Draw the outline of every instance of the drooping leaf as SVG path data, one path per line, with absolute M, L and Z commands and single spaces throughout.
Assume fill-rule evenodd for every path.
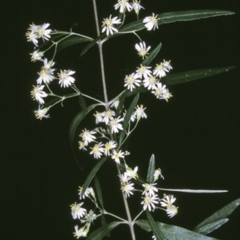
M 139 94 L 137 94 L 134 98 L 128 109 L 126 114 L 124 118 L 123 127 L 124 130 L 122 131 L 121 132 L 119 138 L 119 146 L 121 146 L 122 141 L 126 133 L 125 133 L 124 129 L 125 130 L 127 130 L 129 122 L 133 112 L 134 112 L 136 106 L 139 98 Z
M 102 191 L 101 188 L 100 183 L 97 176 L 95 174 L 94 180 L 94 184 L 95 188 L 94 188 L 96 191 L 97 198 L 99 202 L 102 209 L 104 209 L 103 199 L 102 195 Z
M 85 99 L 80 93 L 79 98 L 79 104 L 82 110 L 85 111 L 87 110 L 87 104 Z
M 104 237 L 108 235 L 109 232 L 119 225 L 123 223 L 123 222 L 118 221 L 114 221 L 108 224 L 107 225 L 107 231 L 105 227 L 101 227 L 94 231 L 88 236 L 87 240 L 100 240 Z
M 92 180 L 95 176 L 101 166 L 103 165 L 107 158 L 107 157 L 108 156 L 104 157 L 100 160 L 97 163 L 93 168 L 89 174 L 88 175 L 84 182 L 82 191 L 82 195 L 83 195 L 85 191 L 88 187 L 90 184 Z
M 157 225 L 160 230 L 162 235 L 163 235 L 164 239 L 175 240 L 184 240 L 188 239 L 201 240 L 216 240 L 216 238 L 208 237 L 203 235 L 186 229 L 176 226 L 163 223 L 159 222 L 156 222 Z M 136 224 L 143 229 L 148 232 L 152 229 L 150 224 L 149 221 L 142 219 L 140 219 L 136 221 Z
M 235 13 L 230 11 L 216 10 L 191 10 L 189 11 L 179 11 L 163 13 L 158 14 L 158 18 L 160 18 L 159 22 L 158 20 L 158 25 L 167 24 L 176 22 L 181 21 L 189 21 L 207 18 L 220 16 L 231 15 Z M 143 19 L 140 19 L 125 25 L 120 28 L 118 33 L 116 34 L 122 34 L 134 32 L 139 31 L 145 28 L 144 26 Z
M 93 104 L 89 106 L 88 106 L 86 110 L 80 111 L 73 119 L 70 125 L 69 132 L 69 136 L 70 144 L 73 145 L 73 142 L 75 135 L 77 129 L 82 120 L 87 116 L 87 114 L 97 106 L 100 104 Z
M 90 42 L 81 52 L 79 56 L 80 57 L 81 57 L 92 47 L 101 39 L 101 36 L 98 37 Z
M 196 232 L 201 234 L 206 235 L 219 228 L 229 220 L 228 218 L 225 218 L 218 220 L 205 225 L 199 228 L 193 230 Z
M 170 85 L 180 84 L 188 82 L 195 80 L 204 78 L 216 75 L 222 73 L 227 72 L 232 69 L 236 67 L 232 66 L 231 67 L 215 68 L 211 69 L 207 69 L 193 70 L 179 73 L 173 74 L 169 74 L 164 78 L 161 79 L 161 82 L 165 84 Z
M 151 228 L 154 234 L 157 238 L 159 240 L 166 239 L 166 238 L 161 230 L 161 229 L 158 225 L 154 220 L 151 214 L 148 210 L 146 210 L 146 214 L 149 225 Z
M 195 227 L 194 230 L 195 231 L 200 228 L 206 225 L 217 221 L 228 217 L 240 204 L 240 198 L 230 203 L 213 214 Z
M 154 154 L 152 154 L 149 161 L 148 171 L 146 181 L 149 183 L 153 183 L 154 179 L 154 178 L 153 174 L 154 176 L 155 166 L 155 158 Z
M 162 43 L 158 43 L 160 44 L 152 50 L 149 54 L 144 60 L 142 63 L 143 66 L 146 66 L 150 64 L 155 57 L 156 57 L 160 50 L 162 46 Z
M 74 35 L 70 35 L 70 36 L 62 41 L 58 44 L 58 51 L 64 50 L 63 49 L 71 46 L 74 45 L 85 42 L 87 42 L 91 41 L 91 39 L 79 36 Z

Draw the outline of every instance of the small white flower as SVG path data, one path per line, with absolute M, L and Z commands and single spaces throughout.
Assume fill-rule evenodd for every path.
M 103 121 L 103 114 L 98 112 L 97 110 L 95 114 L 93 114 L 95 118 L 95 123 L 97 124 Z
M 80 201 L 82 199 L 84 199 L 90 195 L 90 194 L 93 195 L 94 193 L 93 189 L 90 187 L 85 190 L 84 194 L 82 194 L 83 187 L 81 186 L 79 186 L 79 191 L 78 189 L 79 193 L 78 193 Z
M 102 114 L 103 118 L 102 121 L 105 122 L 106 125 L 109 124 L 109 121 L 112 120 L 115 115 L 115 112 L 109 109 L 108 110 L 103 112 Z
M 32 42 L 35 46 L 38 46 L 38 39 L 37 41 L 38 37 L 35 32 L 30 31 L 32 32 L 28 32 L 27 31 L 26 36 L 28 42 Z
M 158 191 L 158 189 L 153 185 L 156 185 L 156 183 L 152 184 L 146 183 L 141 185 L 145 188 L 145 189 L 142 194 L 144 195 L 145 193 L 145 195 L 154 196 L 156 191 L 157 193 Z
M 92 130 L 93 131 L 91 131 L 84 129 L 80 135 L 80 136 L 87 147 L 88 143 L 95 141 L 93 140 L 97 138 L 93 135 L 97 133 L 96 132 Z
M 163 179 L 164 179 L 164 175 L 163 177 L 162 172 L 160 168 L 156 169 L 154 172 L 154 176 L 153 174 L 154 178 L 154 182 L 158 180 L 159 176 Z
M 172 195 L 168 195 L 164 194 L 164 196 L 161 200 L 160 198 L 160 203 L 162 207 L 170 208 L 175 201 L 177 199 Z
M 158 80 L 155 76 L 151 76 L 146 78 L 143 80 L 143 83 L 144 87 L 148 89 L 149 90 L 153 89 L 152 90 L 156 88 L 156 84 L 158 81 Z
M 84 151 L 88 150 L 84 147 L 86 146 L 84 142 L 82 141 L 77 142 L 79 143 L 79 150 L 86 150 Z
M 93 150 L 89 153 L 92 154 L 93 154 L 94 158 L 95 158 L 97 159 L 101 157 L 103 152 L 104 152 L 103 144 L 101 142 L 99 143 L 94 145 L 94 146 L 95 147 L 89 148 Z
M 38 60 L 43 60 L 42 57 L 44 54 L 44 52 L 35 51 L 32 53 L 30 53 L 31 57 L 31 61 L 34 62 Z
M 153 29 L 154 31 L 157 27 L 158 29 L 158 22 L 159 18 L 158 17 L 157 19 L 158 15 L 156 15 L 153 13 L 152 12 L 152 16 L 149 16 L 144 18 L 143 23 L 145 23 L 145 26 L 147 29 L 149 31 Z
M 90 210 L 88 214 L 85 216 L 83 220 L 81 220 L 82 223 L 87 222 L 88 223 L 92 223 L 95 219 L 96 221 L 97 217 L 95 213 L 91 210 Z M 86 225 L 88 225 L 87 223 Z
M 86 237 L 89 230 L 89 227 L 85 227 L 85 226 L 79 229 L 79 228 L 77 225 L 73 228 L 75 228 L 75 232 L 73 232 L 75 238 L 79 239 L 81 237 Z
M 31 94 L 32 98 L 39 102 L 39 104 L 44 104 L 44 102 L 43 98 L 48 96 L 48 94 L 47 93 L 43 91 L 43 88 L 46 86 L 42 85 L 41 86 L 39 85 L 37 86 L 33 86 L 33 91 L 32 89 Z
M 163 66 L 165 71 L 168 72 L 172 69 L 173 69 L 171 65 L 170 66 L 170 61 L 166 61 L 164 59 L 162 64 Z
M 39 77 L 37 80 L 37 84 L 42 84 L 42 82 L 47 83 L 49 83 L 55 78 L 53 74 L 55 70 L 55 69 L 50 68 L 54 65 L 54 62 L 50 61 L 50 62 L 45 58 L 43 62 L 44 62 L 44 66 L 42 67 L 40 72 L 38 73 Z
M 166 87 L 166 85 L 161 85 L 163 84 L 159 82 L 156 84 L 156 88 L 151 92 L 159 99 L 163 99 L 167 101 L 168 101 L 169 98 L 173 96 L 172 95 Z
M 146 45 L 144 41 L 142 42 L 138 43 L 140 44 L 135 44 L 135 48 L 138 52 L 138 55 L 144 59 L 148 53 L 148 52 L 151 48 L 151 46 L 146 47 Z
M 46 29 L 48 28 L 50 24 L 48 23 L 44 23 L 44 24 L 39 26 L 35 31 L 38 37 L 38 38 L 42 38 L 44 40 L 49 40 L 50 36 L 51 38 L 50 34 L 52 30 L 50 29 Z
M 112 156 L 111 156 L 113 160 L 114 158 L 115 162 L 119 164 L 120 162 L 120 158 L 124 158 L 124 152 L 121 151 L 121 150 L 117 152 L 116 150 L 113 150 Z
M 113 102 L 110 106 L 111 107 L 115 107 L 113 108 L 117 109 L 120 102 L 121 101 L 117 100 Z
M 42 118 L 49 118 L 49 113 L 47 116 L 46 113 L 48 112 L 49 108 L 45 108 L 43 109 L 39 106 L 38 110 L 34 111 L 35 115 L 36 118 L 40 120 L 42 120 Z
M 116 24 L 120 24 L 121 22 L 121 20 L 116 17 L 112 18 L 111 19 L 111 14 L 109 18 L 107 18 L 103 19 L 102 24 L 103 22 L 102 27 L 103 27 L 102 29 L 102 33 L 106 31 L 107 37 L 110 33 L 112 36 L 114 32 L 118 32 L 118 28 L 117 30 L 114 26 Z
M 140 85 L 141 80 L 137 79 L 137 76 L 133 74 L 129 75 L 128 74 L 125 78 L 124 83 L 125 81 L 124 87 L 128 87 L 126 88 L 131 91 L 137 86 L 141 86 Z
M 130 178 L 126 172 L 122 173 L 124 174 L 119 175 L 120 180 L 121 184 L 122 185 L 126 185 L 130 179 Z
M 125 173 L 130 179 L 137 179 L 138 177 L 138 173 L 137 175 L 138 169 L 137 165 L 134 169 L 133 171 L 132 169 L 128 167 Z
M 111 141 L 113 140 L 110 141 L 105 144 L 104 153 L 106 156 L 110 156 L 110 150 L 114 149 L 115 147 L 116 149 L 117 143 L 116 145 L 115 141 Z
M 79 219 L 83 217 L 86 213 L 86 209 L 85 209 L 81 207 L 83 204 L 83 202 L 78 204 L 76 204 L 76 201 L 75 203 L 70 205 L 71 209 L 71 211 L 73 219 Z
M 60 70 L 60 73 L 58 73 L 59 81 L 59 85 L 60 83 L 61 87 L 68 87 L 74 83 L 75 81 L 76 80 L 72 77 L 70 76 L 72 75 L 76 72 L 75 71 L 69 70 Z
M 148 208 L 149 211 L 154 211 L 156 207 L 156 206 L 154 205 L 159 203 L 159 199 L 157 195 L 153 195 L 151 196 L 148 194 L 146 194 L 143 198 L 142 196 L 143 200 L 141 203 L 142 205 L 143 203 L 143 209 L 146 210 Z
M 147 116 L 144 110 L 147 109 L 143 107 L 145 106 L 141 105 L 139 106 L 138 104 L 136 108 L 136 109 L 133 115 L 134 117 L 134 121 L 136 117 L 138 121 L 139 120 L 141 119 L 139 118 L 147 118 Z
M 140 9 L 144 9 L 144 7 L 140 5 L 140 1 L 136 0 L 133 0 L 132 3 L 131 3 L 134 10 L 137 15 L 139 14 Z
M 114 5 L 115 10 L 118 10 L 116 9 L 120 8 L 119 11 L 120 13 L 124 13 L 126 10 L 126 8 L 129 12 L 133 9 L 132 5 L 127 1 L 129 0 L 118 0 L 118 3 Z
M 129 195 L 133 195 L 133 192 L 132 192 L 134 189 L 133 185 L 135 184 L 133 183 L 125 183 L 127 184 L 122 184 L 121 186 L 121 190 L 124 194 L 126 198 L 129 197 L 131 196 Z
M 147 78 L 151 76 L 152 75 L 152 71 L 148 69 L 152 68 L 150 66 L 146 66 L 140 65 L 141 66 L 137 68 L 136 73 L 135 75 L 139 78 Z
M 173 205 L 172 206 L 166 209 L 167 215 L 171 218 L 177 214 L 178 212 L 178 207 L 177 207 Z
M 154 75 L 161 78 L 166 76 L 166 73 L 162 64 L 161 62 L 160 64 L 156 64 L 156 66 L 153 72 L 153 76 Z
M 111 129 L 111 133 L 117 133 L 120 131 L 118 130 L 123 130 L 123 127 L 121 123 L 119 123 L 123 121 L 123 118 L 120 118 L 120 115 L 118 118 L 114 118 L 110 120 L 109 125 Z

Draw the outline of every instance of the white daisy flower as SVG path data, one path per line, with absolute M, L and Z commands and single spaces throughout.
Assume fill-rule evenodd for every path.
M 74 237 L 78 239 L 81 237 L 86 237 L 89 230 L 89 227 L 85 227 L 85 226 L 79 229 L 79 228 L 77 225 L 73 228 L 75 228 L 75 232 L 73 232 Z
M 172 195 L 168 195 L 164 194 L 164 196 L 161 200 L 160 198 L 160 203 L 162 207 L 170 208 L 175 201 L 177 199 Z
M 127 169 L 125 173 L 130 179 L 137 179 L 138 177 L 138 173 L 137 175 L 138 169 L 137 165 L 134 169 L 133 171 L 131 168 L 127 167 Z
M 117 100 L 113 102 L 110 106 L 111 107 L 115 107 L 113 108 L 117 109 L 120 102 L 121 101 Z
M 134 10 L 137 15 L 139 14 L 140 9 L 144 9 L 144 7 L 140 5 L 140 1 L 136 0 L 133 0 L 132 3 L 131 3 Z
M 110 141 L 105 144 L 104 153 L 106 156 L 110 156 L 110 150 L 111 150 L 117 147 L 117 143 L 116 145 L 115 141 L 111 141 L 113 140 Z
M 139 120 L 141 119 L 139 118 L 147 118 L 147 116 L 144 110 L 147 109 L 143 107 L 145 106 L 141 105 L 139 106 L 138 104 L 136 108 L 136 109 L 133 115 L 133 120 L 132 119 L 130 120 L 135 121 L 136 117 L 138 121 Z
M 121 20 L 116 17 L 112 18 L 111 19 L 111 14 L 109 18 L 107 18 L 103 19 L 102 24 L 103 22 L 102 27 L 103 27 L 102 29 L 102 33 L 106 31 L 107 37 L 110 33 L 112 36 L 114 32 L 118 32 L 118 28 L 117 30 L 114 26 L 116 24 L 121 24 Z
M 51 61 L 50 62 L 45 58 L 43 62 L 44 64 L 44 66 L 42 67 L 40 72 L 38 73 L 39 77 L 37 80 L 37 84 L 42 84 L 42 82 L 47 83 L 49 83 L 55 78 L 53 74 L 55 70 L 55 69 L 50 68 L 55 64 L 55 63 Z
M 104 152 L 103 144 L 101 142 L 99 143 L 94 145 L 94 146 L 95 147 L 89 148 L 93 150 L 89 153 L 92 154 L 93 154 L 94 158 L 95 158 L 97 159 L 101 157 L 103 152 Z
M 93 135 L 97 133 L 93 130 L 91 131 L 84 129 L 80 135 L 80 136 L 85 144 L 86 146 L 91 142 L 92 142 L 97 138 Z
M 158 20 L 161 18 L 157 18 L 158 16 L 159 15 L 155 15 L 153 12 L 152 15 L 152 16 L 145 17 L 143 21 L 144 24 L 145 22 L 145 26 L 147 29 L 149 31 L 153 29 L 153 30 L 158 29 Z
M 156 85 L 156 88 L 151 92 L 159 99 L 163 99 L 167 101 L 168 101 L 169 98 L 173 96 L 172 95 L 166 87 L 166 85 L 161 84 L 163 83 L 158 82 Z
M 38 46 L 38 39 L 37 41 L 38 37 L 35 32 L 30 31 L 32 32 L 28 32 L 27 31 L 26 36 L 28 42 L 32 42 L 35 46 Z
M 153 195 L 151 196 L 148 194 L 146 194 L 143 198 L 142 196 L 143 200 L 141 203 L 143 205 L 143 209 L 146 210 L 148 208 L 149 211 L 154 211 L 156 207 L 155 205 L 159 203 L 159 199 L 157 195 Z
M 137 79 L 137 76 L 134 74 L 130 74 L 132 75 L 126 75 L 124 82 L 125 82 L 124 87 L 128 87 L 126 88 L 131 91 L 137 86 L 140 86 L 141 80 Z
M 34 111 L 35 117 L 40 120 L 42 120 L 42 118 L 49 118 L 49 113 L 47 116 L 46 112 L 47 113 L 49 109 L 47 108 L 42 109 L 39 105 L 39 107 L 38 110 Z
M 109 109 L 108 110 L 103 112 L 102 115 L 103 118 L 102 121 L 105 122 L 106 125 L 109 124 L 109 121 L 112 120 L 115 115 L 116 115 L 115 112 Z
M 138 52 L 138 55 L 144 59 L 148 53 L 148 52 L 151 48 L 151 46 L 146 47 L 146 45 L 144 41 L 142 42 L 138 43 L 140 44 L 135 44 L 135 48 Z
M 137 77 L 142 79 L 143 78 L 147 78 L 151 76 L 152 75 L 152 71 L 148 69 L 152 69 L 151 68 L 150 66 L 146 66 L 140 65 L 140 67 L 138 67 L 136 71 L 136 75 Z
M 58 73 L 59 81 L 59 85 L 60 83 L 61 87 L 65 87 L 63 88 L 71 86 L 75 81 L 76 80 L 72 77 L 70 76 L 72 75 L 76 72 L 75 71 L 69 70 L 60 70 L 60 73 Z
M 75 203 L 70 205 L 71 209 L 71 212 L 73 219 L 79 219 L 83 217 L 86 213 L 86 209 L 81 207 L 83 204 L 83 202 L 78 204 L 76 204 L 76 201 Z
M 79 150 L 86 150 L 84 151 L 88 150 L 84 147 L 86 146 L 84 142 L 82 141 L 77 142 L 79 143 Z
M 145 195 L 143 194 L 148 195 L 152 196 L 155 195 L 155 192 L 158 192 L 158 189 L 155 187 L 156 183 L 152 184 L 146 183 L 141 185 L 145 188 L 145 189 L 142 194 Z
M 122 185 L 126 185 L 130 179 L 130 178 L 126 172 L 122 173 L 124 174 L 119 175 L 120 180 L 121 184 Z
M 125 183 L 127 184 L 122 184 L 121 186 L 121 190 L 124 194 L 126 198 L 129 197 L 131 196 L 129 195 L 133 195 L 134 186 L 133 188 L 134 183 Z
M 95 123 L 97 124 L 103 121 L 103 115 L 102 117 L 103 114 L 98 112 L 97 110 L 95 114 L 93 114 L 95 118 Z
M 50 29 L 46 29 L 51 25 L 48 23 L 44 23 L 44 24 L 39 26 L 35 31 L 38 37 L 43 39 L 44 40 L 49 40 L 50 36 L 51 38 L 50 34 L 52 30 Z
M 154 173 L 153 178 L 154 176 L 154 182 L 158 180 L 159 179 L 159 175 L 164 181 L 164 175 L 163 177 L 162 172 L 160 168 L 159 168 L 155 170 Z
M 32 53 L 30 53 L 31 57 L 31 61 L 34 62 L 38 60 L 42 60 L 43 61 L 42 57 L 44 54 L 44 52 L 35 51 Z
M 92 188 L 91 187 L 87 188 L 86 189 L 83 195 L 82 193 L 83 187 L 81 186 L 80 185 L 78 191 L 80 192 L 78 193 L 80 201 L 82 199 L 84 199 L 90 195 L 90 194 L 93 195 L 94 195 L 94 192 Z
M 119 7 L 119 11 L 120 13 L 124 13 L 126 10 L 126 8 L 129 12 L 133 9 L 132 5 L 127 1 L 129 0 L 118 0 L 118 3 L 114 5 L 115 10 L 117 10 Z
M 150 76 L 146 78 L 143 80 L 143 83 L 144 87 L 148 89 L 148 90 L 152 90 L 156 88 L 156 84 L 158 83 L 158 79 L 154 76 Z
M 113 150 L 113 152 L 111 156 L 113 160 L 114 158 L 115 162 L 119 164 L 120 162 L 120 158 L 124 158 L 124 152 L 121 151 L 121 150 L 117 152 L 116 150 Z
M 109 125 L 111 129 L 111 133 L 117 133 L 120 131 L 118 130 L 123 130 L 123 127 L 121 123 L 119 123 L 123 121 L 123 118 L 120 118 L 120 115 L 118 118 L 114 118 L 110 120 Z
M 156 66 L 154 70 L 153 71 L 153 75 L 157 76 L 155 77 L 160 77 L 161 78 L 166 76 L 166 71 L 165 73 L 164 67 L 162 63 L 158 64 L 156 64 Z
M 43 88 L 46 86 L 42 85 L 37 85 L 39 86 L 33 86 L 33 91 L 32 89 L 31 94 L 32 98 L 39 102 L 39 104 L 44 104 L 44 102 L 43 98 L 48 96 L 48 94 L 47 93 L 43 91 Z
M 170 64 L 171 61 L 167 61 L 163 60 L 162 64 L 164 68 L 165 71 L 168 72 L 172 69 L 173 69 L 171 65 Z

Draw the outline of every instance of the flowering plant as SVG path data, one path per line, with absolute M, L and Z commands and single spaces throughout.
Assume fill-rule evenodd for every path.
M 37 119 L 49 118 L 49 110 L 57 104 L 62 104 L 67 99 L 76 97 L 80 99 L 81 110 L 72 120 L 69 133 L 70 141 L 73 147 L 76 134 L 79 134 L 78 146 L 79 150 L 87 152 L 96 163 L 84 182 L 78 189 L 79 200 L 70 206 L 73 219 L 79 222 L 74 228 L 74 238 L 89 237 L 86 239 L 100 239 L 109 235 L 111 230 L 122 224 L 129 225 L 131 239 L 136 239 L 135 225 L 152 234 L 152 239 L 214 239 L 206 236 L 229 220 L 226 217 L 240 204 L 239 198 L 231 203 L 196 226 L 192 231 L 154 220 L 153 213 L 158 210 L 166 212 L 167 216 L 173 218 L 178 212 L 176 197 L 166 192 L 223 193 L 227 190 L 201 190 L 179 189 L 166 189 L 159 187 L 159 181 L 164 179 L 161 168 L 155 166 L 155 155 L 151 155 L 147 168 L 147 177 L 143 178 L 139 173 L 139 166 L 132 166 L 130 153 L 126 146 L 127 141 L 142 119 L 147 119 L 146 107 L 139 100 L 141 94 L 148 92 L 160 100 L 170 101 L 172 96 L 169 87 L 175 84 L 179 84 L 214 75 L 230 70 L 233 67 L 197 70 L 180 73 L 171 73 L 173 69 L 171 61 L 163 59 L 157 61 L 154 67 L 152 63 L 157 57 L 163 43 L 151 47 L 138 33 L 143 30 L 150 31 L 158 31 L 159 25 L 173 23 L 177 21 L 186 21 L 233 14 L 229 11 L 211 10 L 186 11 L 156 14 L 140 18 L 140 13 L 144 8 L 139 1 L 118 0 L 114 7 L 118 13 L 118 17 L 111 14 L 102 20 L 102 27 L 100 31 L 96 2 L 93 0 L 94 12 L 97 31 L 97 38 L 93 38 L 71 31 L 67 32 L 50 29 L 50 23 L 39 25 L 31 24 L 28 29 L 26 35 L 28 41 L 33 43 L 35 48 L 30 58 L 34 62 L 42 62 L 42 66 L 35 84 L 31 92 L 31 96 L 38 104 L 38 109 L 34 111 Z M 78 70 L 66 69 L 56 70 L 55 60 L 59 51 L 72 45 L 86 43 L 88 44 L 81 51 L 80 57 L 84 56 L 91 48 L 97 45 L 99 50 L 103 96 L 103 100 L 82 92 L 81 87 L 75 75 Z M 134 70 L 126 74 L 122 84 L 126 88 L 110 100 L 106 82 L 103 54 L 103 45 L 109 40 L 127 34 L 133 34 L 137 40 L 132 44 L 140 60 L 136 65 Z M 117 215 L 107 210 L 104 204 L 100 184 L 97 176 L 98 170 L 107 162 L 116 164 L 116 179 L 119 185 L 126 213 L 126 218 Z M 95 124 L 89 130 L 84 126 L 79 130 L 80 124 L 88 114 L 92 114 Z M 137 196 L 136 201 L 140 209 L 134 218 L 131 212 L 128 200 L 134 196 Z M 71 93 L 62 95 L 56 94 L 52 86 L 57 81 L 60 87 L 70 89 Z M 137 20 L 126 24 L 129 12 L 135 12 Z M 98 219 L 101 220 L 101 226 L 95 230 L 93 225 Z M 116 221 L 108 222 L 106 216 L 112 216 Z M 86 209 L 88 199 L 92 204 L 92 208 Z M 53 98 L 48 102 L 44 103 L 48 97 Z

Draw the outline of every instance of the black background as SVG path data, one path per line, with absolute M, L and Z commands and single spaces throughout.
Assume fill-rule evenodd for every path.
M 77 100 L 66 101 L 63 108 L 59 106 L 50 111 L 51 119 L 35 120 L 33 112 L 38 105 L 30 99 L 30 92 L 35 82 L 40 65 L 31 63 L 29 54 L 33 49 L 32 43 L 26 43 L 25 32 L 30 23 L 40 24 L 47 22 L 51 24 L 51 28 L 68 31 L 75 22 L 79 25 L 73 29 L 77 32 L 94 37 L 96 36 L 91 1 L 75 0 L 64 1 L 44 0 L 25 1 L 2 1 L 1 57 L 1 102 L 2 112 L 1 117 L 2 175 L 1 205 L 3 209 L 1 239 L 59 239 L 73 239 L 72 234 L 74 226 L 77 222 L 71 218 L 69 205 L 78 200 L 77 189 L 83 182 L 89 170 L 94 166 L 95 160 L 86 154 L 77 152 L 77 137 L 75 147 L 79 162 L 84 171 L 80 170 L 73 157 L 68 140 L 68 131 L 71 120 L 80 109 Z M 171 220 L 159 211 L 155 216 L 157 220 L 191 229 L 209 215 L 240 196 L 239 163 L 240 156 L 239 145 L 240 140 L 239 119 L 239 68 L 235 69 L 227 73 L 185 84 L 169 87 L 174 96 L 168 103 L 156 100 L 151 94 L 142 95 L 139 102 L 147 106 L 148 119 L 141 122 L 138 129 L 131 138 L 128 148 L 132 153 L 127 159 L 130 166 L 139 166 L 140 175 L 146 176 L 147 164 L 152 153 L 156 156 L 157 167 L 162 168 L 166 180 L 159 183 L 164 188 L 228 189 L 230 193 L 222 194 L 203 195 L 180 193 L 175 193 L 180 213 Z M 207 1 L 149 1 L 141 1 L 146 10 L 142 11 L 142 17 L 155 13 L 174 11 L 200 9 L 215 9 L 235 11 L 235 15 L 207 19 L 199 21 L 182 22 L 161 26 L 158 31 L 138 33 L 152 48 L 162 41 L 163 47 L 155 63 L 164 59 L 172 61 L 173 73 L 195 69 L 220 67 L 238 65 L 239 51 L 239 22 L 237 0 Z M 123 87 L 124 76 L 133 72 L 140 61 L 133 47 L 137 39 L 131 35 L 113 39 L 104 45 L 104 49 L 108 88 L 110 97 L 114 97 Z M 64 52 L 55 60 L 57 69 L 76 69 L 77 86 L 84 92 L 101 97 L 101 90 L 99 62 L 96 47 L 92 49 L 82 58 L 77 58 L 83 46 L 79 45 Z M 99 171 L 106 203 L 110 210 L 116 209 L 125 217 L 118 185 L 111 184 L 117 179 L 114 165 L 110 162 Z M 239 208 L 230 217 L 230 221 L 210 236 L 223 239 L 237 239 L 239 235 Z M 99 4 L 99 19 L 117 14 L 113 8 L 115 1 L 102 0 Z M 126 226 L 113 231 L 112 239 L 130 239 Z M 83 122 L 81 127 L 94 128 L 94 120 L 90 117 Z M 139 229 L 137 239 L 151 239 L 151 234 L 145 234 Z M 140 200 L 136 198 L 129 201 L 135 206 L 133 212 L 137 212 L 141 206 L 135 203 Z M 119 233 L 125 233 L 122 238 Z

